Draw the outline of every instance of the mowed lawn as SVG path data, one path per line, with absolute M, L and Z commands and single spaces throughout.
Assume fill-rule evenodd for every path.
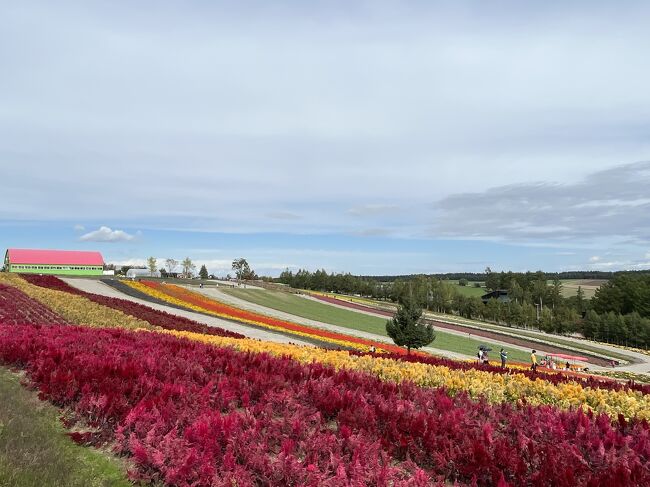
M 279 291 L 255 290 L 236 288 L 220 288 L 220 291 L 255 304 L 312 320 L 356 330 L 387 336 L 385 326 L 388 318 L 375 317 L 356 311 L 343 309 L 335 306 Z M 436 328 L 436 338 L 431 346 L 438 349 L 456 352 L 475 357 L 479 345 L 483 343 L 480 339 L 448 333 Z M 511 349 L 504 343 L 504 347 L 508 351 L 509 359 L 521 362 L 528 362 L 529 358 L 528 352 Z M 498 349 L 491 353 L 491 360 L 498 360 Z M 498 346 L 489 345 L 494 349 L 498 348 Z
M 19 376 L 0 366 L 0 486 L 31 487 L 57 486 L 76 487 L 125 487 L 134 485 L 126 479 L 126 470 L 119 460 L 97 450 L 77 445 L 67 436 L 59 419 L 60 411 L 49 403 L 38 400 L 36 393 L 28 390 L 20 385 Z
M 454 286 L 454 288 L 457 292 L 466 297 L 481 297 L 488 292 L 485 288 L 478 288 L 473 286 L 473 283 L 470 283 L 466 286 L 460 286 L 457 282 Z

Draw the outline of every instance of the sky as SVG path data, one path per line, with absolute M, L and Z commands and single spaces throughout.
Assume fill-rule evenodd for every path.
M 100 250 L 110 264 L 143 264 L 147 257 L 183 259 L 188 256 L 214 273 L 225 276 L 233 259 L 244 256 L 259 274 L 276 275 L 284 269 L 306 268 L 369 275 L 497 270 L 613 270 L 650 268 L 650 39 L 649 2 L 369 1 L 184 1 L 41 2 L 0 0 L 0 247 Z

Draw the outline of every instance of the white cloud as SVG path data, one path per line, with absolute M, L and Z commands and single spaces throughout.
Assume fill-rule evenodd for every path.
M 74 225 L 73 229 L 78 232 L 86 230 L 85 229 L 85 227 L 83 225 L 79 224 L 75 225 Z
M 598 262 L 602 259 L 601 258 L 600 256 L 593 256 L 588 260 L 593 263 Z
M 82 241 L 103 242 L 114 242 L 131 241 L 136 237 L 121 230 L 113 230 L 106 226 L 101 226 L 99 229 L 85 234 L 78 239 Z

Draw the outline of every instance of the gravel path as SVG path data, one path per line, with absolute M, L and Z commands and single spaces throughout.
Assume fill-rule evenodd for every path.
M 66 283 L 83 291 L 110 297 L 123 299 L 144 305 L 157 310 L 164 311 L 173 315 L 184 317 L 207 325 L 221 328 L 242 334 L 250 338 L 279 343 L 291 343 L 299 345 L 314 346 L 297 338 L 261 330 L 218 318 L 192 312 L 154 303 L 129 296 L 97 280 L 88 279 L 62 278 Z
M 198 292 L 217 300 L 234 306 L 239 308 L 280 319 L 339 333 L 389 344 L 393 343 L 390 338 L 385 336 L 320 322 L 301 317 L 256 304 L 230 295 L 221 291 L 217 288 L 200 288 L 192 286 L 184 286 L 193 291 Z M 461 360 L 474 358 L 466 355 L 450 351 L 438 349 L 431 347 L 426 347 L 421 350 L 434 355 Z

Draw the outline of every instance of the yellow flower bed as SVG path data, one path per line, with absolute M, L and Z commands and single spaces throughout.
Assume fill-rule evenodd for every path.
M 123 282 L 134 289 L 157 299 L 192 310 L 218 317 L 232 320 L 243 323 L 265 328 L 271 330 L 294 335 L 322 342 L 326 342 L 338 346 L 366 352 L 369 350 L 369 346 L 361 344 L 333 338 L 316 335 L 271 325 L 263 322 L 238 317 L 234 317 L 225 313 L 220 313 L 204 308 L 174 297 L 145 285 L 135 281 L 133 282 Z M 376 349 L 380 352 L 382 350 Z
M 0 273 L 0 282 L 14 287 L 49 308 L 70 323 L 100 327 L 117 327 L 131 329 L 141 328 L 152 329 L 158 328 L 147 322 L 113 309 L 95 303 L 84 297 L 61 291 L 40 287 L 27 282 L 18 275 L 7 273 Z
M 532 405 L 550 405 L 565 409 L 579 407 L 608 414 L 615 418 L 619 413 L 627 418 L 636 417 L 650 420 L 650 395 L 643 396 L 640 392 L 584 388 L 579 384 L 572 382 L 555 385 L 542 379 L 532 380 L 520 374 L 498 374 L 477 370 L 453 370 L 447 367 L 365 356 L 353 356 L 344 351 L 335 351 L 257 341 L 248 339 L 237 339 L 174 331 L 160 331 L 179 337 L 191 339 L 221 347 L 230 347 L 243 352 L 268 353 L 278 356 L 287 356 L 302 363 L 318 362 L 340 369 L 347 369 L 365 372 L 376 376 L 383 380 L 396 382 L 409 381 L 424 387 L 444 387 L 454 394 L 465 391 L 473 398 L 484 397 L 491 403 L 518 402 L 523 400 Z

